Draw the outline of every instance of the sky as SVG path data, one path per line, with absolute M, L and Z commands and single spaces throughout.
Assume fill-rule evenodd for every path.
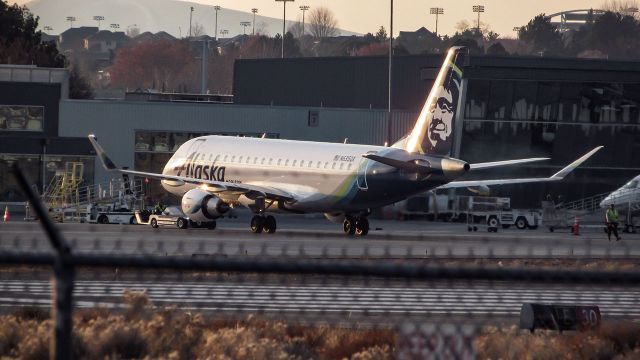
M 435 30 L 435 16 L 429 14 L 430 7 L 442 7 L 445 13 L 439 17 L 438 32 L 451 34 L 455 32 L 455 24 L 461 20 L 476 21 L 478 15 L 472 12 L 472 5 L 485 5 L 485 13 L 481 15 L 481 21 L 489 24 L 492 30 L 504 36 L 514 36 L 513 27 L 524 25 L 537 14 L 544 13 L 550 14 L 566 10 L 599 8 L 606 0 L 514 0 L 484 0 L 480 1 L 462 0 L 394 0 L 394 35 L 401 31 L 412 31 L 424 26 L 431 30 Z M 341 28 L 360 33 L 376 32 L 381 25 L 389 30 L 389 0 L 297 0 L 287 3 L 287 18 L 295 19 L 300 13 L 299 6 L 308 5 L 312 7 L 325 6 L 333 11 Z M 282 3 L 274 0 L 190 0 L 194 2 L 210 5 L 219 5 L 225 8 L 248 11 L 252 8 L 258 8 L 261 15 L 282 18 Z
M 465 20 L 475 24 L 477 14 L 472 12 L 472 6 L 478 4 L 485 6 L 485 13 L 481 14 L 481 21 L 487 23 L 492 30 L 503 36 L 514 36 L 513 27 L 524 25 L 533 17 L 541 13 L 551 14 L 561 11 L 578 9 L 599 8 L 606 0 L 539 0 L 535 1 L 521 0 L 512 1 L 504 0 L 394 0 L 394 34 L 398 35 L 398 31 L 412 31 L 424 26 L 431 30 L 435 30 L 435 16 L 429 14 L 430 7 L 442 7 L 445 13 L 439 17 L 438 33 L 454 34 L 458 21 Z M 376 32 L 382 24 L 388 30 L 389 28 L 389 0 L 298 0 L 287 3 L 287 19 L 293 20 L 300 16 L 299 6 L 304 5 L 313 7 L 325 6 L 333 11 L 338 21 L 338 27 L 359 33 Z M 251 8 L 259 8 L 259 15 L 282 18 L 282 3 L 274 0 L 189 0 L 193 2 L 209 5 L 218 5 L 227 8 L 249 12 Z M 23 4 L 29 0 L 10 0 Z

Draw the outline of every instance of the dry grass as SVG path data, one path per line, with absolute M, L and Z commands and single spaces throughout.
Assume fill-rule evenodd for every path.
M 576 332 L 538 331 L 532 334 L 528 331 L 520 330 L 515 326 L 508 328 L 489 327 L 474 341 L 479 359 L 624 359 L 640 359 L 640 324 L 628 322 L 605 322 L 599 330 L 585 333 Z
M 78 310 L 74 317 L 74 352 L 76 358 L 99 359 L 270 359 L 392 359 L 396 335 L 392 330 L 378 329 L 347 329 L 322 326 L 301 326 L 251 317 L 240 321 L 217 317 L 207 317 L 173 308 L 154 308 L 145 293 L 128 292 L 122 297 L 127 305 L 126 311 L 116 313 L 103 309 Z M 25 309 L 10 315 L 0 316 L 0 358 L 48 359 L 53 324 L 47 315 L 32 309 Z

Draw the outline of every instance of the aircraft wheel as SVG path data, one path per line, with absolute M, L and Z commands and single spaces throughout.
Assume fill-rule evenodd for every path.
M 366 217 L 362 217 L 355 220 L 355 234 L 359 236 L 366 236 L 368 233 L 370 228 L 368 220 Z
M 275 233 L 276 231 L 277 226 L 275 217 L 274 217 L 270 215 L 264 218 L 263 225 L 263 231 L 270 234 Z
M 489 218 L 487 222 L 487 225 L 492 228 L 497 228 L 500 224 L 498 218 L 494 216 L 493 216 Z
M 151 220 L 150 223 L 151 227 L 154 228 L 158 228 L 158 224 L 156 219 L 155 218 Z
M 129 224 L 133 225 L 137 224 L 135 216 L 132 216 L 129 221 Z
M 263 217 L 256 215 L 251 219 L 251 223 L 250 228 L 252 233 L 261 233 L 263 230 L 264 225 L 264 221 Z
M 97 222 L 101 224 L 109 224 L 109 221 L 107 216 L 103 215 L 102 215 L 99 217 Z
M 345 234 L 350 236 L 355 234 L 356 229 L 355 224 L 354 218 L 346 217 L 343 223 L 343 230 Z
M 212 221 L 208 223 L 207 222 L 207 227 L 209 230 L 213 230 L 216 229 L 217 224 L 216 221 Z

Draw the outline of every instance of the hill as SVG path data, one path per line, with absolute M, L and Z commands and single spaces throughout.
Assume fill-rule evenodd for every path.
M 212 6 L 174 0 L 34 0 L 25 4 L 31 11 L 40 17 L 40 27 L 50 26 L 54 29 L 51 33 L 58 34 L 69 28 L 70 24 L 65 20 L 69 16 L 73 16 L 77 19 L 73 26 L 97 26 L 92 16 L 101 15 L 105 18 L 101 25 L 101 29 L 109 29 L 110 24 L 115 23 L 120 24 L 120 30 L 124 31 L 135 24 L 142 32 L 149 31 L 154 32 L 165 31 L 177 37 L 187 35 L 189 26 L 189 7 L 194 6 L 193 23 L 203 24 L 206 34 L 213 36 L 215 25 L 215 12 Z M 252 21 L 254 15 L 249 12 L 227 9 L 221 9 L 218 14 L 218 31 L 225 29 L 229 31 L 227 36 L 231 37 L 244 33 L 240 21 Z M 260 16 L 256 16 L 256 32 L 260 29 L 262 33 L 273 36 L 282 31 L 282 19 Z M 340 35 L 351 35 L 356 33 L 340 30 Z M 246 33 L 252 32 L 250 26 Z M 287 28 L 293 23 L 288 21 Z

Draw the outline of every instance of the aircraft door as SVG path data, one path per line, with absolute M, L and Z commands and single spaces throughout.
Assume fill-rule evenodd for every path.
M 357 184 L 359 189 L 364 191 L 368 190 L 367 175 L 368 168 L 369 168 L 372 162 L 371 160 L 364 158 L 363 158 L 360 164 L 358 169 L 357 180 Z M 368 152 L 368 154 L 374 154 L 377 152 Z

